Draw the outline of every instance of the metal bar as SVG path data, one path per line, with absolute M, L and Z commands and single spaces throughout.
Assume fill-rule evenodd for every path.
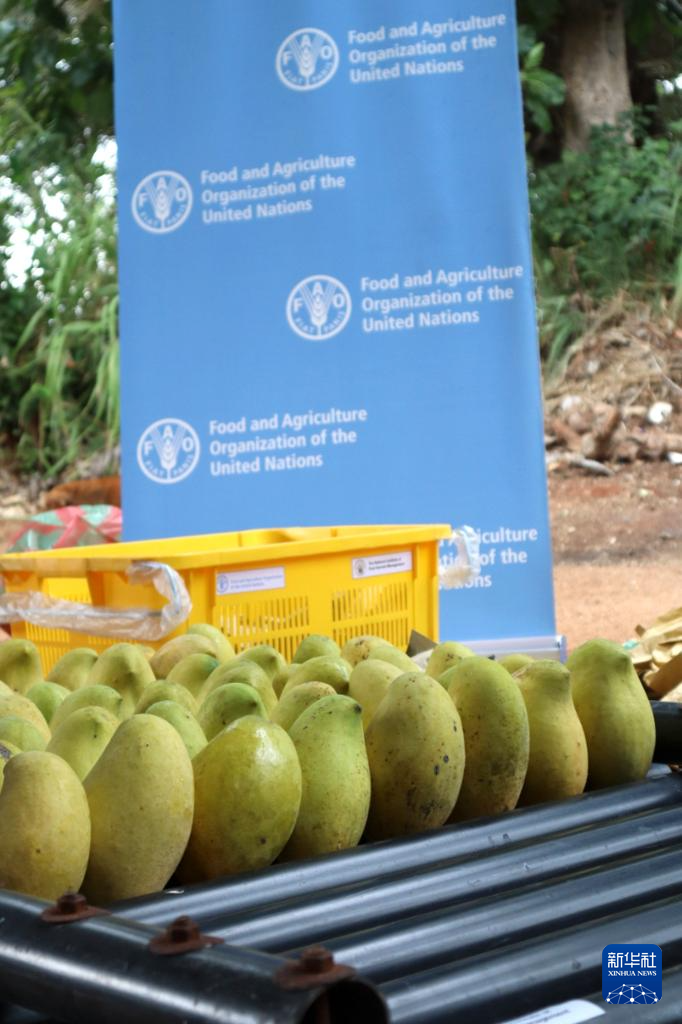
M 371 1024 L 387 1021 L 384 1004 L 375 989 L 358 979 L 343 980 L 327 989 L 314 979 L 309 988 L 284 988 L 276 977 L 287 961 L 264 954 L 222 945 L 174 956 L 157 956 L 149 950 L 149 940 L 157 934 L 155 929 L 111 916 L 94 917 L 67 924 L 48 924 L 39 917 L 45 903 L 0 890 L 0 974 L 2 999 L 72 1024 L 120 1024 L 122 1018 L 128 1024 L 290 1024 L 312 1024 L 325 1009 L 331 1021 L 357 1015 Z
M 391 1024 L 444 1024 L 459 1020 L 487 1024 L 495 1024 L 506 1017 L 530 1013 L 546 1005 L 592 993 L 601 986 L 602 950 L 608 943 L 621 942 L 657 943 L 663 949 L 664 963 L 673 966 L 679 964 L 682 954 L 682 896 L 650 905 L 645 909 L 612 916 L 596 925 L 585 925 L 565 930 L 548 941 L 545 937 L 521 943 L 491 955 L 477 957 L 391 982 L 380 988 L 388 1001 Z
M 382 982 L 458 960 L 542 935 L 551 943 L 553 932 L 630 908 L 640 908 L 667 895 L 674 896 L 682 891 L 682 845 L 658 854 L 641 856 L 613 867 L 601 865 L 597 870 L 578 874 L 558 883 L 534 885 L 504 897 L 495 896 L 412 917 L 407 920 L 349 934 L 324 942 L 339 961 L 351 964 L 373 981 Z
M 380 842 L 305 861 L 278 865 L 237 877 L 163 892 L 112 905 L 116 914 L 151 924 L 167 921 L 169 916 L 188 914 L 201 924 L 209 917 L 253 911 L 286 900 L 313 903 L 333 887 L 341 888 L 361 884 L 374 887 L 377 879 L 387 880 L 408 873 L 420 872 L 459 858 L 472 857 L 584 828 L 622 817 L 682 803 L 682 777 L 668 772 L 662 777 L 658 765 L 655 777 L 636 783 L 591 793 L 559 803 L 551 803 L 441 829 L 403 839 Z
M 203 922 L 203 927 L 229 942 L 273 952 L 332 938 L 359 929 L 398 920 L 411 913 L 433 911 L 458 901 L 500 893 L 518 886 L 539 883 L 579 870 L 587 870 L 603 863 L 679 844 L 682 840 L 682 815 L 678 806 L 661 811 L 656 811 L 540 842 L 475 857 L 466 856 L 431 870 L 365 885 L 339 887 L 308 902 L 287 901 L 256 911 L 228 915 L 222 910 Z
M 682 705 L 670 702 L 652 701 L 651 705 L 653 710 L 656 727 L 656 745 L 654 755 L 656 761 L 668 764 L 682 764 Z

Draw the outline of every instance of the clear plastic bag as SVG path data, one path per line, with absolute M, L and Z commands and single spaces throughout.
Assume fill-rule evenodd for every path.
M 472 527 L 466 525 L 453 529 L 451 539 L 440 542 L 439 557 L 439 587 L 444 590 L 455 589 L 462 587 L 480 575 L 480 551 L 478 535 Z
M 140 607 L 130 608 L 107 608 L 50 597 L 39 592 L 17 592 L 0 594 L 0 623 L 25 622 L 47 629 L 60 629 L 115 639 L 134 641 L 158 640 L 164 638 L 188 619 L 192 606 L 191 599 L 181 576 L 167 564 L 154 562 L 135 562 L 128 567 L 127 574 L 131 583 L 152 585 L 168 602 L 161 610 Z

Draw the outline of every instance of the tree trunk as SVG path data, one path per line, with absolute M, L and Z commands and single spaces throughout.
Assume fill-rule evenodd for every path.
M 566 83 L 566 115 L 564 145 L 570 149 L 581 150 L 586 148 L 591 129 L 597 125 L 616 123 L 619 115 L 632 108 L 627 62 L 624 7 L 626 0 L 565 0 L 565 12 L 562 31 L 561 69 Z

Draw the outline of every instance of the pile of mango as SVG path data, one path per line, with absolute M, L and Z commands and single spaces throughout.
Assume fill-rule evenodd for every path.
M 576 796 L 584 790 L 638 780 L 649 770 L 656 736 L 651 708 L 626 652 L 607 640 L 592 640 L 576 650 L 565 664 L 513 655 L 498 662 L 477 656 L 458 642 L 443 642 L 433 650 L 423 673 L 405 653 L 378 637 L 360 636 L 340 647 L 329 637 L 310 635 L 302 641 L 290 665 L 271 645 L 257 645 L 237 654 L 220 629 L 198 623 L 157 649 L 117 642 L 99 655 L 86 647 L 67 652 L 43 680 L 38 649 L 28 640 L 14 639 L 0 645 L 0 887 L 54 900 L 66 890 L 80 890 L 96 905 L 160 890 L 172 879 L 184 884 L 264 867 L 274 862 L 315 856 L 368 841 L 398 837 L 526 805 Z

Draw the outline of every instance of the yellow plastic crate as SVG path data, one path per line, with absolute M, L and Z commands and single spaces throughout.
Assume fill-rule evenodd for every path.
M 325 527 L 260 530 L 143 541 L 0 556 L 0 568 L 8 592 L 39 591 L 50 596 L 114 608 L 145 607 L 157 610 L 165 601 L 152 587 L 130 583 L 124 573 L 133 561 L 156 561 L 170 565 L 182 576 L 193 603 L 189 621 L 176 632 L 182 633 L 191 622 L 209 622 L 221 628 L 238 651 L 262 642 L 272 644 L 290 661 L 305 634 L 318 633 L 332 637 L 340 645 L 356 634 L 372 633 L 404 649 L 413 628 L 435 639 L 438 635 L 438 541 L 451 535 L 450 525 L 418 525 Z M 45 673 L 69 649 L 86 645 L 100 651 L 116 641 L 64 630 L 46 629 L 21 622 L 12 626 L 12 635 L 29 639 L 39 645 Z

